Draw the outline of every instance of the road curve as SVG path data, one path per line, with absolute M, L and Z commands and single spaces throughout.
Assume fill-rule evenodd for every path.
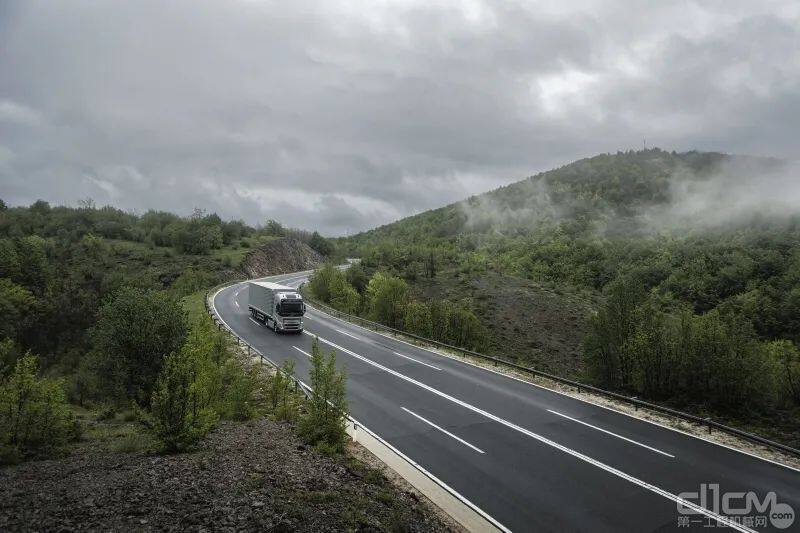
M 722 517 L 713 497 L 701 498 L 701 483 L 709 486 L 705 494 L 713 496 L 713 484 L 718 484 L 720 494 L 754 492 L 760 503 L 771 491 L 779 502 L 800 513 L 800 471 L 484 369 L 357 327 L 309 307 L 305 334 L 278 335 L 249 318 L 245 284 L 237 284 L 221 290 L 212 297 L 215 308 L 228 327 L 275 362 L 295 360 L 297 376 L 307 383 L 312 336 L 319 336 L 322 349 L 336 351 L 338 364 L 346 369 L 349 405 L 352 416 L 483 510 L 510 531 L 641 531 L 702 530 Z M 731 529 L 743 531 L 777 531 L 767 513 L 751 507 L 744 520 L 726 522 Z M 294 287 L 306 281 L 308 272 L 265 278 Z M 695 510 L 695 514 L 679 515 L 678 500 Z M 742 507 L 746 499 L 734 495 L 730 505 Z M 800 531 L 800 519 L 796 518 L 788 530 Z

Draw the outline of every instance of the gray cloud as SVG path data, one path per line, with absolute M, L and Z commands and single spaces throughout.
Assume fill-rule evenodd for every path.
M 39 198 L 69 205 L 86 196 L 128 209 L 158 208 L 187 213 L 195 206 L 254 223 L 270 218 L 333 235 L 360 230 L 452 201 L 594 153 L 640 146 L 643 138 L 666 149 L 708 149 L 796 158 L 796 128 L 800 121 L 800 8 L 796 2 L 555 2 L 534 5 L 480 1 L 358 3 L 180 0 L 173 2 L 45 2 L 5 1 L 0 11 L 0 197 L 10 204 L 27 204 Z

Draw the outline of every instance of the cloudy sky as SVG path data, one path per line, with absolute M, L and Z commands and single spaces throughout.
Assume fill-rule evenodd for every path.
M 0 1 L 0 197 L 13 206 L 41 199 L 74 206 L 82 198 L 141 212 L 150 208 L 189 213 L 195 206 L 255 224 L 267 218 L 333 235 L 361 230 L 502 185 L 585 156 L 650 145 L 676 150 L 697 149 L 796 158 L 800 147 L 800 2 L 790 1 L 624 2 L 590 1 L 514 2 L 484 1 L 261 1 L 257 0 L 61 1 Z

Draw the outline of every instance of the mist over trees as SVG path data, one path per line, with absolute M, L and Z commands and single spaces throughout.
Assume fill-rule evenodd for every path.
M 344 254 L 361 257 L 364 268 L 397 276 L 408 284 L 410 293 L 436 279 L 459 288 L 465 279 L 477 280 L 490 273 L 522 278 L 557 291 L 568 290 L 600 301 L 597 315 L 590 319 L 590 332 L 584 342 L 583 379 L 642 397 L 683 405 L 694 404 L 722 413 L 762 413 L 781 408 L 797 413 L 797 348 L 800 338 L 800 197 L 796 165 L 777 160 L 696 152 L 676 153 L 655 149 L 594 156 L 484 194 L 337 241 Z M 411 304 L 402 321 L 419 331 L 429 332 L 427 312 Z M 434 317 L 439 310 L 430 306 L 432 331 L 449 321 Z

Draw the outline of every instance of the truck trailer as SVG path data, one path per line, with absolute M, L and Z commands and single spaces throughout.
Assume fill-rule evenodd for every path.
M 276 333 L 283 332 L 295 332 L 299 333 L 303 331 L 303 316 L 305 312 L 305 306 L 301 296 L 296 289 L 275 283 L 263 281 L 248 281 L 248 308 L 253 319 L 273 329 Z

